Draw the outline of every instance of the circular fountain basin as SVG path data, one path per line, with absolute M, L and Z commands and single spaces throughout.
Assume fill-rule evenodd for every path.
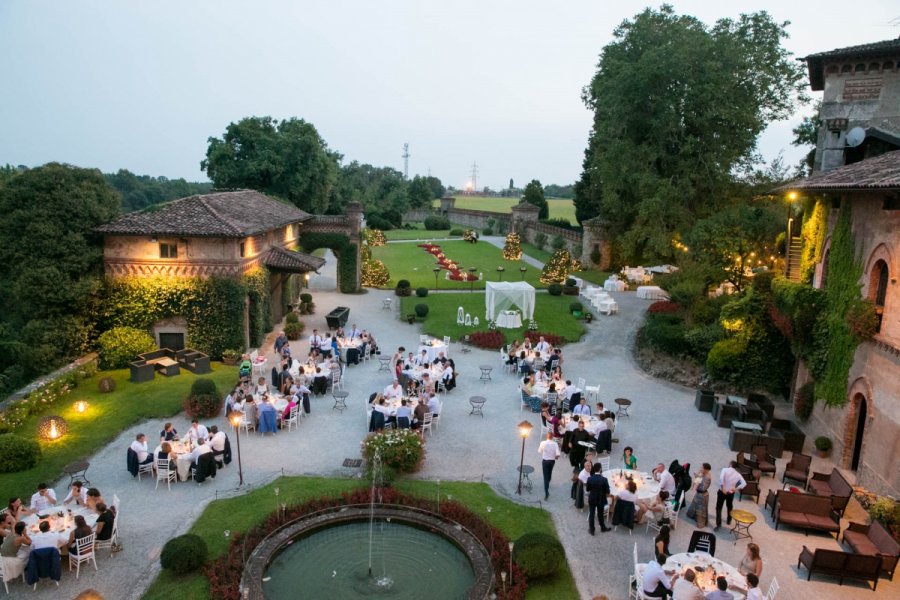
M 368 506 L 337 508 L 301 518 L 282 527 L 265 538 L 250 556 L 244 570 L 241 584 L 246 598 L 281 600 L 289 598 L 327 598 L 350 600 L 375 597 L 396 600 L 416 599 L 426 597 L 433 599 L 481 599 L 489 597 L 493 584 L 493 573 L 488 552 L 478 540 L 462 527 L 433 513 L 397 506 L 376 506 L 373 514 Z M 370 514 L 374 516 L 371 528 L 371 575 L 369 571 Z

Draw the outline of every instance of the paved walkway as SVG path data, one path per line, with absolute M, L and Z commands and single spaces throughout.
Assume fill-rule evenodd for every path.
M 603 593 L 614 599 L 626 599 L 633 544 L 637 543 L 641 562 L 649 559 L 653 537 L 639 530 L 588 536 L 585 514 L 573 508 L 568 497 L 570 473 L 566 460 L 556 466 L 549 502 L 543 502 L 538 475 L 534 492 L 520 498 L 514 494 L 520 445 L 516 425 L 525 417 L 536 429 L 526 443 L 525 461 L 540 470 L 537 452 L 539 417 L 519 410 L 517 379 L 501 370 L 497 353 L 475 349 L 465 354 L 455 342 L 450 348 L 461 375 L 458 387 L 445 397 L 440 428 L 429 438 L 424 470 L 416 476 L 426 480 L 445 480 L 486 481 L 502 496 L 551 511 L 582 599 Z M 625 445 L 633 446 L 642 469 L 677 458 L 694 466 L 708 460 L 717 472 L 733 455 L 727 448 L 727 430 L 717 428 L 708 414 L 694 411 L 692 391 L 644 376 L 631 359 L 631 341 L 649 302 L 636 299 L 633 293 L 617 294 L 620 314 L 593 320 L 583 341 L 565 347 L 565 373 L 600 385 L 601 399 L 609 405 L 615 396 L 633 399 L 632 416 L 619 424 L 617 452 Z M 158 572 L 158 556 L 164 541 L 187 530 L 210 500 L 235 493 L 238 472 L 234 463 L 202 486 L 185 482 L 155 491 L 153 481 L 136 481 L 125 471 L 125 449 L 138 431 L 145 431 L 152 439 L 162 423 L 152 422 L 131 428 L 91 459 L 91 480 L 109 497 L 116 492 L 122 500 L 121 533 L 125 549 L 111 558 L 101 554 L 99 573 L 83 568 L 80 581 L 64 574 L 61 592 L 46 583 L 28 597 L 59 599 L 93 586 L 110 599 L 139 598 Z M 358 471 L 341 467 L 344 458 L 359 457 L 359 443 L 366 433 L 365 401 L 370 393 L 390 384 L 391 377 L 374 361 L 347 368 L 348 411 L 336 412 L 330 396 L 312 400 L 312 414 L 297 431 L 265 437 L 241 436 L 244 476 L 249 488 L 260 485 L 283 473 L 356 478 Z M 808 583 L 794 566 L 802 544 L 838 548 L 834 538 L 794 531 L 776 531 L 752 500 L 736 503 L 759 517 L 752 530 L 764 558 L 763 590 L 775 575 L 782 586 L 781 599 L 869 599 L 874 596 L 861 585 L 848 583 L 841 588 L 826 578 Z M 382 299 L 390 294 L 379 290 L 353 296 L 334 293 L 334 261 L 331 256 L 322 274 L 309 282 L 318 311 L 306 320 L 308 334 L 314 326 L 325 330 L 324 315 L 337 305 L 350 306 L 350 322 L 374 332 L 384 352 L 391 353 L 399 346 L 416 349 L 419 329 L 398 320 L 396 301 L 392 312 L 382 310 Z M 736 565 L 747 543 L 733 544 L 723 529 L 719 534 L 717 556 Z M 672 539 L 673 552 L 685 550 L 693 523 L 681 522 Z M 469 396 L 485 396 L 484 418 L 469 415 Z M 877 595 L 892 598 L 900 595 L 900 583 L 881 581 Z M 478 381 L 480 363 L 494 365 L 493 380 L 486 384 Z M 175 419 L 176 429 L 186 431 L 188 422 L 184 417 Z M 22 583 L 12 583 L 13 596 L 24 594 Z M 307 351 L 305 338 L 296 350 L 302 356 Z M 814 468 L 832 468 L 815 458 Z M 770 488 L 776 484 L 769 478 L 763 485 Z M 224 427 L 224 418 L 210 420 Z

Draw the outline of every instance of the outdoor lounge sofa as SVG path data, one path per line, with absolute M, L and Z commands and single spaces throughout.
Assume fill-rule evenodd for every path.
M 819 530 L 840 535 L 840 522 L 838 514 L 833 508 L 830 498 L 808 494 L 795 493 L 786 491 L 779 491 L 775 496 L 774 518 L 776 531 L 780 524 L 785 524 L 806 530 L 808 536 L 808 530 Z
M 772 419 L 770 425 L 770 433 L 774 431 L 779 431 L 784 439 L 783 451 L 802 452 L 805 442 L 805 435 L 795 422 L 784 419 Z
M 851 522 L 843 534 L 843 541 L 850 547 L 852 551 L 858 554 L 879 556 L 881 560 L 881 574 L 892 580 L 900 555 L 900 545 L 883 526 L 880 522 L 874 521 L 869 525 Z
M 812 551 L 804 545 L 798 560 L 798 570 L 801 564 L 808 569 L 808 582 L 813 573 L 821 573 L 839 577 L 839 585 L 843 584 L 843 579 L 857 579 L 873 582 L 872 590 L 876 591 L 881 565 L 881 557 L 851 553 L 836 550 L 818 549 Z
M 187 348 L 176 352 L 176 359 L 181 367 L 195 374 L 205 374 L 211 372 L 210 360 L 208 355 L 193 349 Z
M 699 412 L 712 412 L 713 406 L 716 402 L 715 395 L 713 391 L 705 389 L 698 389 L 695 398 L 695 406 Z
M 726 428 L 730 428 L 732 421 L 739 420 L 740 413 L 738 404 L 730 404 L 726 399 L 720 402 L 716 402 L 713 406 L 713 417 L 719 427 Z
M 136 383 L 140 383 L 153 380 L 155 376 L 155 365 L 147 362 L 141 359 L 129 363 L 130 373 L 130 381 Z
M 807 484 L 807 489 L 814 494 L 821 496 L 831 496 L 834 508 L 842 517 L 852 493 L 852 488 L 850 485 L 837 469 L 833 469 L 830 474 L 814 472 Z

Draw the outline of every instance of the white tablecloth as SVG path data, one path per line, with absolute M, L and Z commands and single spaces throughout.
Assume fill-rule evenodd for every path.
M 521 314 L 517 311 L 503 311 L 497 316 L 496 323 L 498 328 L 521 328 L 522 324 L 521 319 Z
M 591 299 L 595 297 L 599 294 L 606 294 L 605 290 L 596 285 L 591 287 L 583 288 L 581 293 L 585 298 Z
M 619 292 L 624 291 L 626 285 L 624 281 L 619 280 L 607 279 L 604 283 L 603 288 L 607 291 L 612 291 Z
M 51 526 L 50 532 L 59 535 L 58 547 L 62 548 L 68 543 L 69 535 L 75 529 L 74 516 L 81 515 L 85 518 L 87 525 L 93 528 L 99 515 L 96 511 L 72 504 L 73 505 L 58 505 L 41 512 L 42 515 L 47 515 Z M 41 520 L 37 515 L 28 515 L 23 519 L 26 524 L 26 532 L 32 534 L 38 533 Z M 60 512 L 64 513 L 62 517 L 57 516 Z
M 638 286 L 636 294 L 637 298 L 657 300 L 664 300 L 668 298 L 666 294 L 659 286 Z
M 718 576 L 725 576 L 729 586 L 728 590 L 736 600 L 743 600 L 746 596 L 746 580 L 735 567 L 703 552 L 695 552 L 691 553 L 680 553 L 670 556 L 662 567 L 668 573 L 676 573 L 683 574 L 686 569 L 691 568 L 698 576 L 697 582 L 700 586 L 704 594 L 717 589 L 713 576 L 713 572 Z
M 598 310 L 600 312 L 604 314 L 609 315 L 617 311 L 618 306 L 614 299 L 609 298 L 605 298 L 594 301 L 594 305 Z
M 429 361 L 432 362 L 439 356 L 440 352 L 444 352 L 445 357 L 448 356 L 447 345 L 441 342 L 435 340 L 430 344 L 420 345 L 416 354 L 416 356 L 420 356 L 424 350 Z
M 659 492 L 659 483 L 653 480 L 650 473 L 620 469 L 611 469 L 606 475 L 609 480 L 611 491 L 614 496 L 619 490 L 624 489 L 627 481 L 627 475 L 631 475 L 637 485 L 637 490 L 636 494 L 639 500 L 648 500 L 656 496 Z

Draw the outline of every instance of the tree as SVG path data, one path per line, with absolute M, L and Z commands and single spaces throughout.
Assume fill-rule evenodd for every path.
M 7 392 L 38 374 L 45 372 L 86 350 L 93 336 L 93 317 L 102 283 L 102 237 L 93 232 L 96 227 L 113 219 L 119 212 L 119 196 L 106 182 L 99 171 L 52 163 L 41 167 L 20 172 L 0 189 L 0 286 L 4 291 L 0 298 L 0 393 Z
M 408 196 L 410 206 L 414 208 L 431 208 L 431 203 L 434 198 L 433 192 L 426 178 L 420 176 L 416 176 L 408 183 Z
M 506 235 L 504 246 L 502 250 L 503 258 L 506 260 L 518 260 L 522 257 L 521 243 L 521 239 L 518 233 L 511 232 Z
M 510 178 L 509 183 L 509 190 L 513 190 L 514 188 L 514 182 L 513 178 Z
M 432 192 L 433 199 L 439 199 L 443 197 L 447 191 L 445 187 L 439 178 L 430 175 L 424 178 Z
M 539 180 L 532 180 L 525 188 L 523 195 L 522 200 L 540 208 L 538 219 L 546 219 L 549 215 L 549 207 L 544 196 L 544 190 Z
M 574 185 L 567 185 L 563 186 L 555 184 L 549 184 L 543 188 L 546 196 L 552 198 L 574 198 Z
M 208 193 L 212 188 L 212 183 L 194 182 L 188 182 L 183 179 L 170 180 L 165 177 L 155 177 L 144 175 L 139 176 L 125 169 L 120 169 L 116 174 L 104 174 L 104 178 L 121 196 L 121 204 L 123 212 L 138 210 L 166 201 L 198 194 Z
M 820 117 L 821 109 L 821 100 L 816 105 L 813 114 L 805 116 L 799 125 L 792 130 L 794 138 L 792 145 L 800 147 L 805 146 L 812 146 L 808 153 L 800 162 L 797 166 L 797 175 L 801 177 L 806 177 L 811 173 L 813 168 L 818 140 L 818 135 L 821 121 Z
M 647 9 L 616 28 L 613 41 L 602 50 L 596 75 L 583 93 L 583 100 L 594 113 L 594 121 L 584 159 L 582 176 L 575 188 L 576 215 L 579 221 L 600 215 L 611 224 L 610 231 L 620 232 L 615 242 L 627 259 L 671 258 L 675 251 L 671 242 L 677 233 L 687 231 L 696 219 L 712 215 L 728 203 L 722 192 L 731 182 L 734 172 L 754 162 L 758 135 L 771 121 L 787 118 L 794 110 L 796 99 L 803 99 L 803 71 L 781 44 L 787 23 L 778 24 L 765 12 L 742 15 L 738 20 L 722 19 L 710 28 L 693 17 L 676 15 L 671 6 L 663 5 L 659 10 Z
M 293 118 L 279 122 L 269 117 L 247 117 L 238 122 L 229 124 L 222 138 L 209 138 L 206 158 L 200 165 L 217 188 L 249 188 L 282 198 L 311 213 L 325 213 L 328 207 L 331 191 L 336 182 L 338 155 L 331 152 L 313 125 L 301 119 Z

